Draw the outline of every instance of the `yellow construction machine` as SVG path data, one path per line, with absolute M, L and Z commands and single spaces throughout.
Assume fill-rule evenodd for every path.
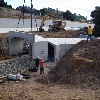
M 62 22 L 61 20 L 57 20 L 53 22 L 53 25 L 49 26 L 48 32 L 49 31 L 56 31 L 56 32 L 60 31 L 64 31 L 66 29 L 64 29 L 66 25 L 66 22 Z
M 52 18 L 45 16 L 44 16 L 41 23 L 39 30 L 41 32 L 45 31 L 44 30 L 43 28 L 45 20 L 52 20 L 53 25 L 49 25 L 49 27 L 48 31 L 56 31 L 56 32 L 60 31 L 64 31 L 66 29 L 64 29 L 66 25 L 66 22 L 62 22 L 61 20 L 56 20 Z

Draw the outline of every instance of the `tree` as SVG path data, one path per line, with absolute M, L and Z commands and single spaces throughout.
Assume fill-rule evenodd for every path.
M 74 19 L 74 15 L 68 10 L 65 12 L 63 12 L 63 17 L 64 19 L 73 21 Z
M 24 6 L 24 9 L 23 6 L 20 6 L 15 9 L 17 10 L 21 10 L 22 13 L 24 10 L 24 13 L 31 13 L 31 8 L 28 6 Z
M 92 20 L 95 25 L 94 28 L 93 35 L 97 37 L 100 36 L 100 7 L 98 6 L 96 6 L 94 11 L 92 11 L 90 16 L 92 17 Z
M 43 17 L 46 13 L 46 10 L 44 8 L 39 10 L 41 11 L 40 12 Z
M 34 9 L 33 13 L 36 15 L 40 15 L 40 10 L 38 10 Z
M 12 9 L 12 6 L 10 5 L 7 6 L 9 7 L 7 8 Z

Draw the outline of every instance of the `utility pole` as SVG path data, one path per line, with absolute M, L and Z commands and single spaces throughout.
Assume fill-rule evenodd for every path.
M 56 8 L 57 10 L 57 20 L 58 18 L 58 8 Z
M 31 32 L 32 30 L 32 11 L 33 5 L 32 4 L 32 0 L 31 1 Z
M 23 32 L 24 30 L 24 13 L 25 7 L 24 9 L 25 0 L 24 0 L 23 9 Z

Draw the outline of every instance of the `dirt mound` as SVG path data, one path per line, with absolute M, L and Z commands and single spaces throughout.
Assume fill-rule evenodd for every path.
M 41 36 L 45 38 L 78 38 L 80 33 L 80 31 L 76 30 L 65 30 L 67 31 L 54 32 L 46 32 L 48 31 L 42 32 L 37 32 L 39 31 L 34 32 L 34 31 L 30 33 L 34 33 L 33 34 Z
M 59 79 L 59 82 L 57 83 L 68 84 L 75 84 L 73 85 L 78 84 L 87 83 L 87 82 L 89 83 L 88 86 L 90 83 L 93 84 L 97 82 L 99 85 L 100 81 L 99 82 L 100 78 L 100 40 L 98 39 L 99 40 L 94 40 L 90 42 L 86 43 L 86 41 L 84 41 L 84 40 L 78 43 L 71 48 L 65 55 L 57 65 L 55 70 L 56 70 L 57 73 L 56 74 Z
M 0 38 L 8 38 L 8 33 L 0 33 Z

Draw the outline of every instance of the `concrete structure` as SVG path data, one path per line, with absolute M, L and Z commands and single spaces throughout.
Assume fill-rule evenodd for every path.
M 86 38 L 47 38 L 48 42 L 49 42 L 53 43 L 53 44 L 56 49 L 58 49 L 58 50 L 53 51 L 55 52 L 56 51 L 56 55 L 55 53 L 54 58 L 56 56 L 55 60 L 56 59 L 58 62 L 62 57 L 62 55 L 63 57 L 65 53 L 75 44 L 81 41 L 82 40 L 86 40 Z M 56 45 L 54 44 L 55 41 Z M 51 41 L 50 42 L 50 40 L 51 40 Z M 58 47 L 59 48 L 57 48 L 57 47 Z
M 34 44 L 33 50 L 34 49 L 32 53 L 32 58 L 37 58 L 39 55 L 42 59 L 43 57 L 46 61 L 47 60 L 48 50 L 48 41 L 40 36 L 36 35 L 34 36 L 35 38 L 35 40 L 33 44 Z
M 15 54 L 16 56 L 19 52 L 20 54 L 23 50 L 23 40 L 25 39 L 30 42 L 29 43 L 30 47 L 29 45 L 30 48 L 29 49 L 29 52 L 30 50 L 29 55 L 32 56 L 33 47 L 32 49 L 34 41 L 34 34 L 21 32 L 16 32 L 10 31 L 9 34 L 9 55 Z
M 55 62 L 60 60 L 63 55 L 75 44 L 81 41 L 82 40 L 86 40 L 86 38 L 42 38 L 41 36 L 35 35 L 31 33 L 18 32 L 14 32 L 13 31 L 9 32 L 9 53 L 10 55 L 15 54 L 22 53 L 23 49 L 23 39 L 25 39 L 29 41 L 30 45 L 29 52 L 29 56 L 32 56 L 32 58 L 37 58 L 35 57 L 39 56 L 45 59 L 45 60 L 54 61 L 55 61 Z

